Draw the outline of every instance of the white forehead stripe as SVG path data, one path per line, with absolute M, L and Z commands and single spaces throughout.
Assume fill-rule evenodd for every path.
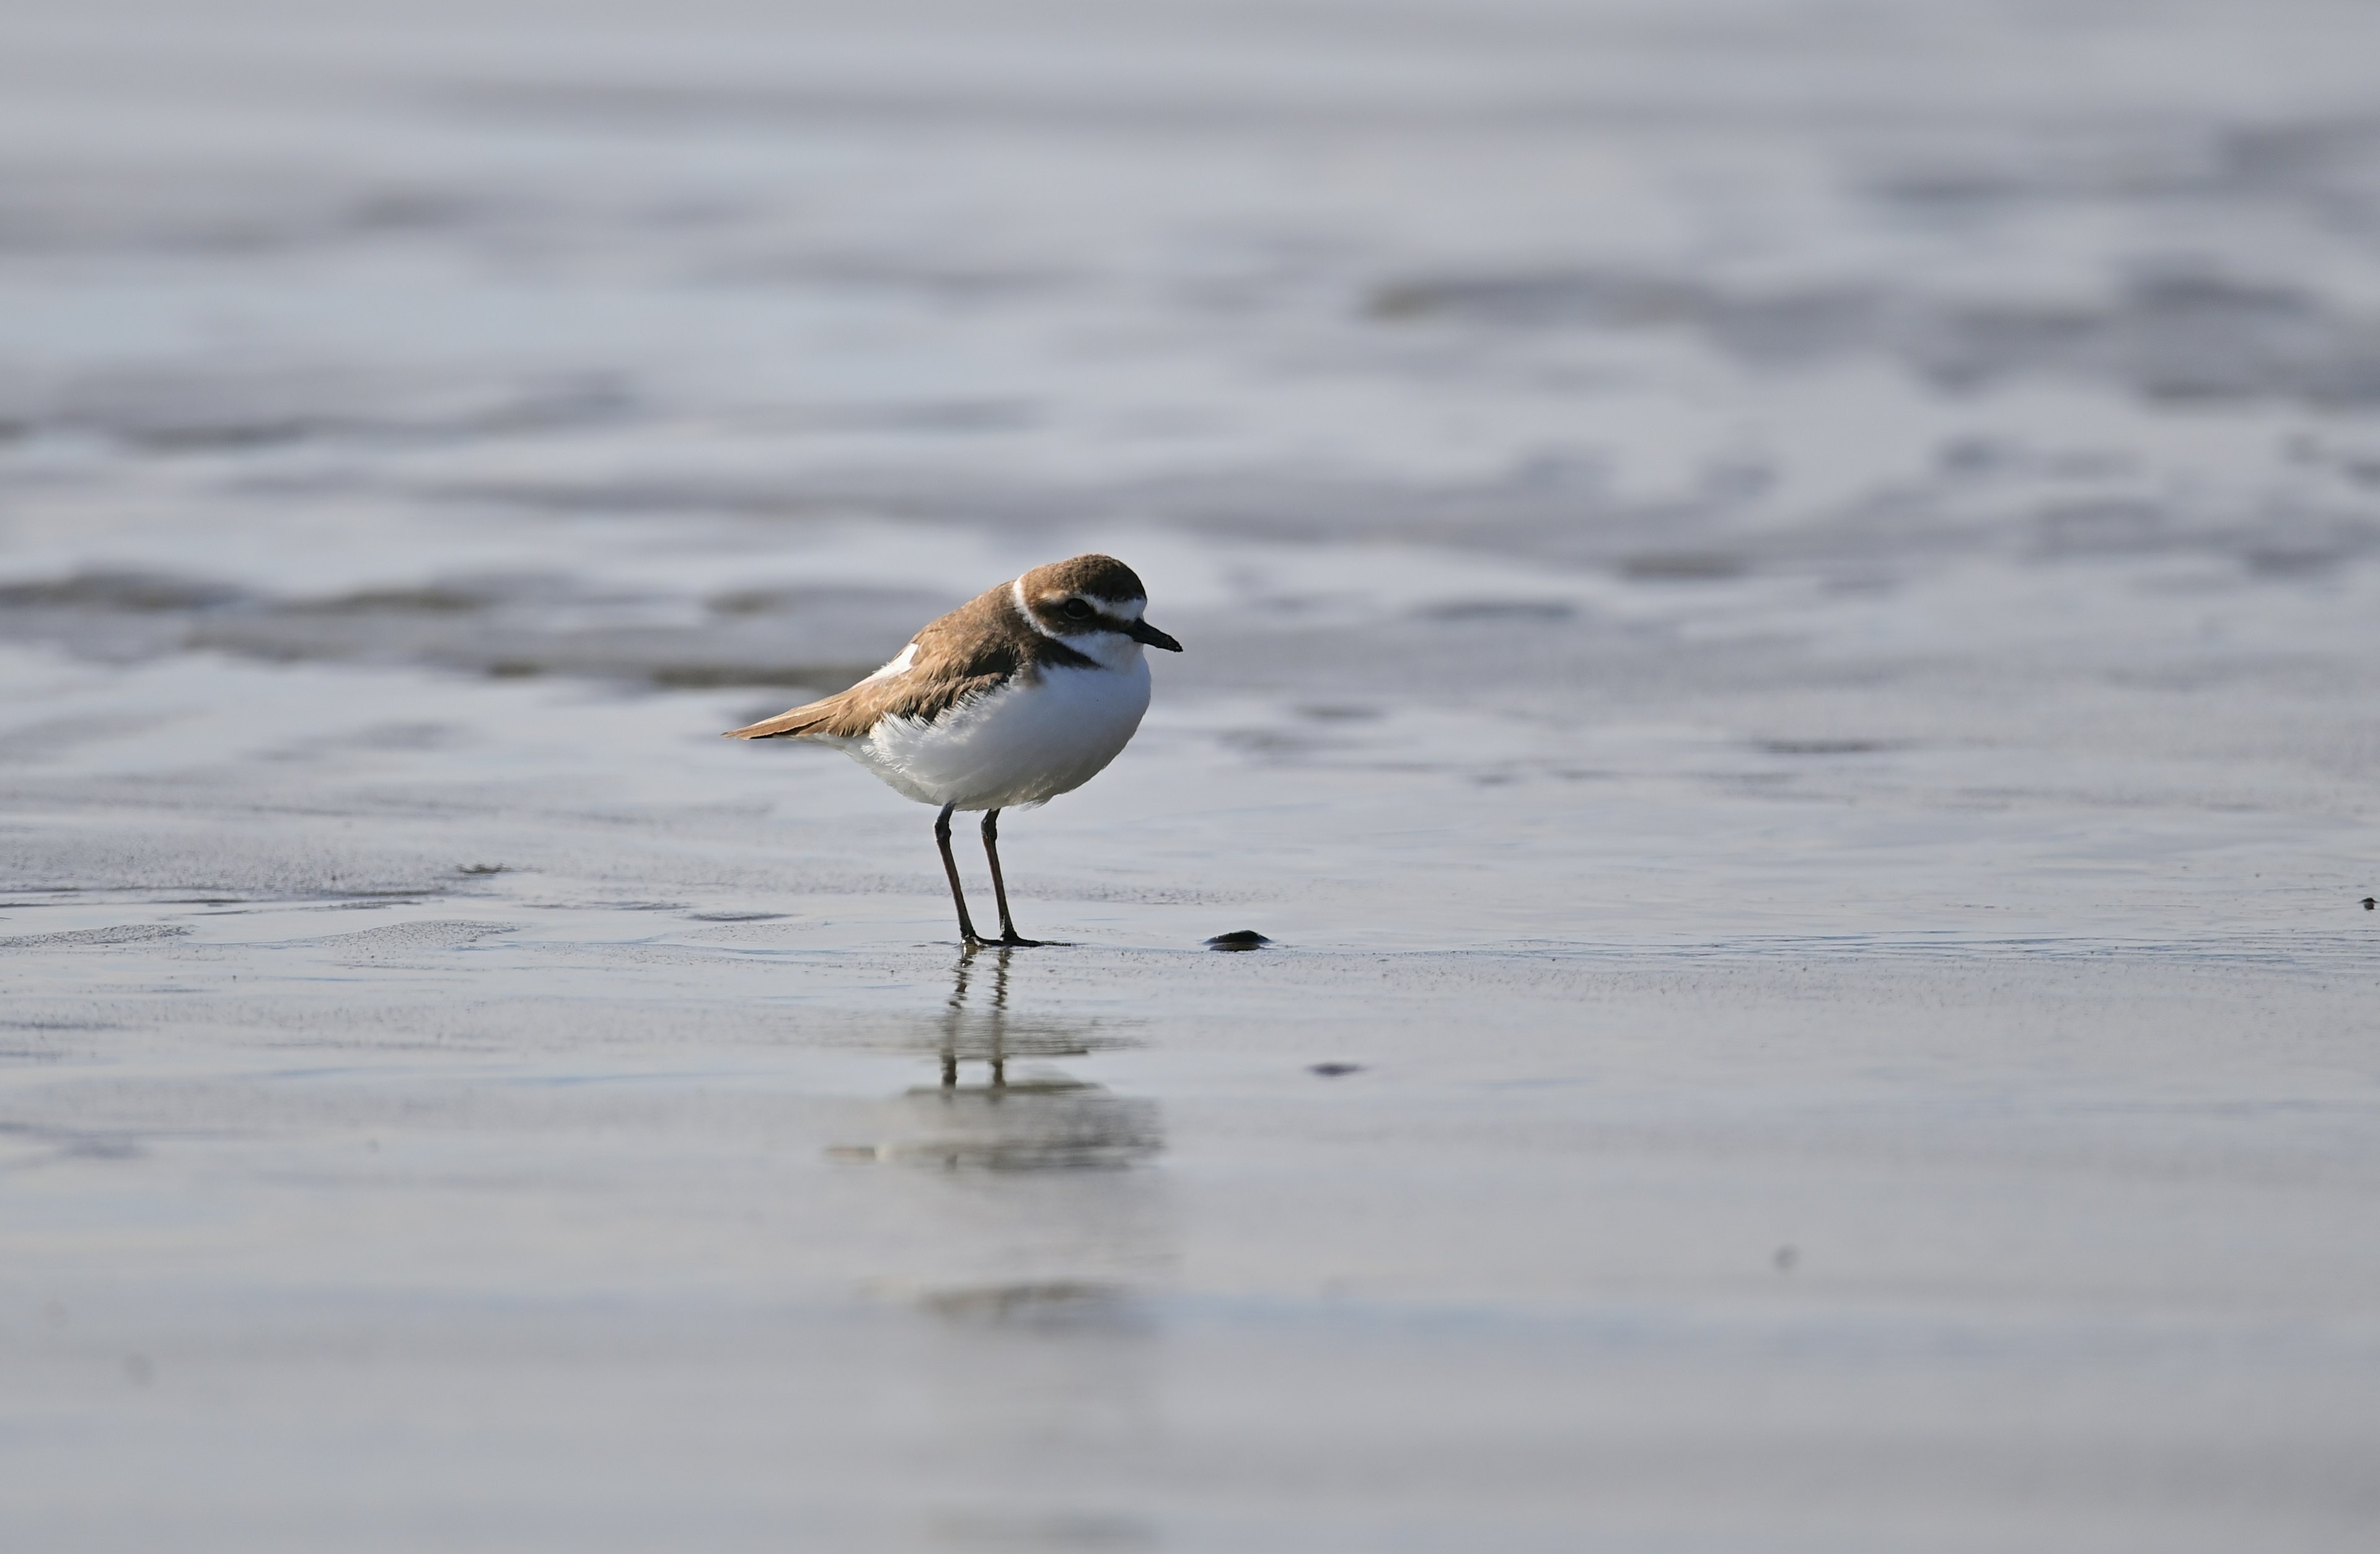
M 1102 599 L 1099 602 L 1103 612 L 1127 621 L 1138 622 L 1143 616 L 1146 607 L 1146 600 L 1116 601 Z
M 1023 588 L 1023 577 L 1021 576 L 1012 583 L 1012 598 L 1017 613 L 1023 620 L 1036 631 L 1046 637 L 1056 639 L 1058 635 L 1046 627 L 1028 606 Z

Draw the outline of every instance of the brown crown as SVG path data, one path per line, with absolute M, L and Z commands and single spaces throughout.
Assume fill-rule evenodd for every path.
M 1062 596 L 1079 595 L 1113 602 L 1147 601 L 1146 589 L 1135 573 L 1122 562 L 1103 554 L 1090 553 L 1038 567 L 1026 572 L 1021 580 L 1026 598 L 1037 601 Z

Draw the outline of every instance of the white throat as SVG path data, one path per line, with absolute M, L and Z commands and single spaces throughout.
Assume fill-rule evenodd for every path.
M 1143 644 L 1120 633 L 1101 631 L 1065 639 L 1068 646 L 1094 660 L 1108 670 L 1128 671 L 1144 660 Z

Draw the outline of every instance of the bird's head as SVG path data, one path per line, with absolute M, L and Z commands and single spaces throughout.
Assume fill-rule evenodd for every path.
M 1107 655 L 1098 651 L 1102 637 L 1126 639 L 1132 643 L 1180 653 L 1181 643 L 1144 620 L 1148 594 L 1136 573 L 1121 562 L 1103 554 L 1086 554 L 1031 569 L 1014 582 L 1015 602 L 1039 630 L 1105 662 Z

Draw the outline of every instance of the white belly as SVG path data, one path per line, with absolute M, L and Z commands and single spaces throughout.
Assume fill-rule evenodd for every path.
M 1047 670 L 1036 683 L 1013 685 L 981 697 L 930 724 L 912 720 L 886 720 L 866 739 L 837 742 L 888 783 L 914 800 L 971 811 L 1037 805 L 1081 785 L 1111 763 L 1135 734 L 1149 702 L 1150 674 L 1137 650 L 1126 667 Z

